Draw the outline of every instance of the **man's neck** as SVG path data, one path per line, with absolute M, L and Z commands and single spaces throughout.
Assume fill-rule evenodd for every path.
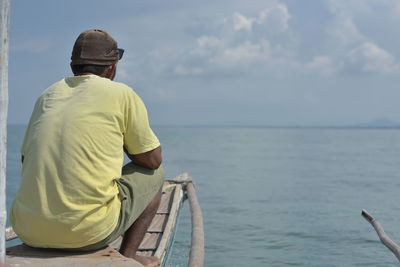
M 80 73 L 74 75 L 76 76 L 90 75 L 95 75 L 95 74 L 88 72 L 83 72 L 85 73 Z

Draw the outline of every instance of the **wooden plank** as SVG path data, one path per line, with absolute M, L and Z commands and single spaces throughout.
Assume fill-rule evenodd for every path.
M 0 258 L 0 266 L 4 266 L 5 260 L 5 234 L 4 236 L 7 215 L 6 212 L 6 166 L 7 134 L 7 122 L 8 100 L 8 60 L 9 38 L 10 10 L 10 0 L 1 0 L 0 3 L 0 234 Z
M 143 266 L 133 259 L 127 258 L 114 249 L 110 247 L 100 250 L 89 252 L 71 252 L 54 249 L 47 249 L 33 248 L 22 244 L 7 249 L 7 255 L 6 266 L 70 266 L 68 265 L 77 266 L 95 266 L 97 267 L 102 266 L 106 267 L 111 266 L 134 266 L 138 267 Z
M 170 208 L 171 202 L 171 192 L 163 192 L 161 199 L 160 205 L 157 211 L 158 214 L 163 214 L 168 213 Z
M 154 233 L 156 232 L 161 233 L 163 232 L 167 222 L 168 216 L 169 215 L 161 214 L 156 214 L 151 223 L 151 224 L 148 229 L 147 232 Z
M 141 256 L 154 256 L 154 252 L 156 251 L 153 250 L 146 250 L 142 251 L 137 251 L 137 254 Z
M 176 222 L 177 217 L 183 197 L 183 193 L 181 184 L 176 184 L 174 189 L 172 202 L 170 211 L 170 215 L 168 217 L 167 223 L 164 229 L 164 232 L 156 251 L 154 255 L 158 258 L 163 262 L 166 252 L 168 248 L 170 239 L 172 236 Z
M 146 233 L 144 238 L 139 247 L 139 250 L 156 250 L 158 245 L 159 245 L 159 240 L 163 236 L 158 233 Z
M 6 261 L 6 266 L 9 267 L 60 267 L 88 267 L 92 266 L 99 267 L 143 267 L 143 265 L 136 261 L 132 259 L 128 258 L 117 258 L 119 259 L 111 258 L 102 258 L 98 259 L 82 258 L 75 258 L 61 257 L 51 258 L 44 260 L 41 258 L 20 258 L 8 257 Z
M 49 258 L 60 257 L 83 258 L 100 258 L 104 257 L 113 258 L 126 258 L 116 250 L 110 247 L 105 248 L 101 250 L 94 251 L 88 252 L 74 252 L 66 251 L 58 249 L 49 249 L 35 248 L 22 244 L 20 245 L 14 246 L 6 249 L 7 256 L 14 257 L 34 257 Z

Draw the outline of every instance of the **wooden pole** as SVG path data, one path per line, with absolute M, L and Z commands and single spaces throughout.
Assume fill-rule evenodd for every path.
M 203 218 L 200 205 L 197 197 L 194 185 L 192 179 L 187 172 L 185 172 L 171 180 L 172 182 L 177 183 L 183 184 L 187 186 L 185 186 L 191 212 L 192 231 L 191 240 L 191 245 L 188 264 L 189 267 L 203 267 L 204 263 L 204 231 Z
M 204 234 L 203 219 L 201 209 L 197 197 L 193 183 L 189 182 L 187 185 L 187 196 L 188 196 L 191 213 L 192 229 L 192 236 L 190 253 L 189 258 L 189 262 L 188 267 L 203 267 L 204 263 Z
M 369 214 L 366 210 L 362 210 L 362 215 L 373 227 L 377 233 L 381 241 L 388 249 L 392 251 L 392 252 L 397 258 L 400 262 L 400 247 L 386 235 L 383 228 L 380 223 Z
M 10 15 L 9 17 L 10 7 L 10 0 L 0 0 L 0 77 L 0 266 L 5 266 L 5 229 L 7 213 L 6 212 L 6 166 L 7 132 L 7 122 L 8 100 L 8 63 L 9 31 Z

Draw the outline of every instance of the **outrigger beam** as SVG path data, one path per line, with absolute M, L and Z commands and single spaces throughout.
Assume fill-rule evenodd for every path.
M 204 231 L 203 218 L 200 205 L 198 201 L 194 184 L 192 179 L 186 171 L 184 173 L 174 178 L 172 182 L 176 183 L 180 183 L 183 185 L 187 195 L 191 212 L 192 233 L 191 236 L 191 247 L 189 255 L 188 267 L 203 267 L 204 263 Z
M 187 196 L 188 196 L 191 213 L 192 229 L 191 246 L 189 258 L 189 262 L 188 267 L 202 267 L 204 264 L 204 234 L 203 219 L 201 210 L 193 183 L 187 183 Z
M 366 210 L 362 210 L 362 216 L 372 225 L 381 241 L 388 249 L 392 251 L 392 252 L 397 258 L 400 262 L 400 246 L 398 245 L 392 240 L 388 237 L 383 228 L 379 222 L 379 221 L 372 217 Z

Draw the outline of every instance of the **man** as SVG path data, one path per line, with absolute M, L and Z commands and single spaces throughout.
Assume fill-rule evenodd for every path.
M 117 43 L 107 32 L 100 30 L 89 30 L 80 34 L 74 45 L 71 58 L 71 66 L 74 76 L 63 79 L 47 88 L 36 102 L 26 133 L 22 149 L 22 182 L 13 204 L 10 216 L 15 231 L 24 243 L 32 247 L 53 248 L 83 251 L 99 249 L 123 235 L 123 239 L 120 251 L 123 255 L 134 259 L 147 266 L 155 266 L 159 264 L 159 260 L 153 257 L 142 257 L 135 254 L 159 205 L 163 180 L 162 160 L 160 143 L 149 126 L 146 108 L 140 98 L 127 86 L 121 83 L 113 82 L 118 61 L 122 58 L 124 50 L 117 47 Z M 124 151 L 132 161 L 122 168 Z

